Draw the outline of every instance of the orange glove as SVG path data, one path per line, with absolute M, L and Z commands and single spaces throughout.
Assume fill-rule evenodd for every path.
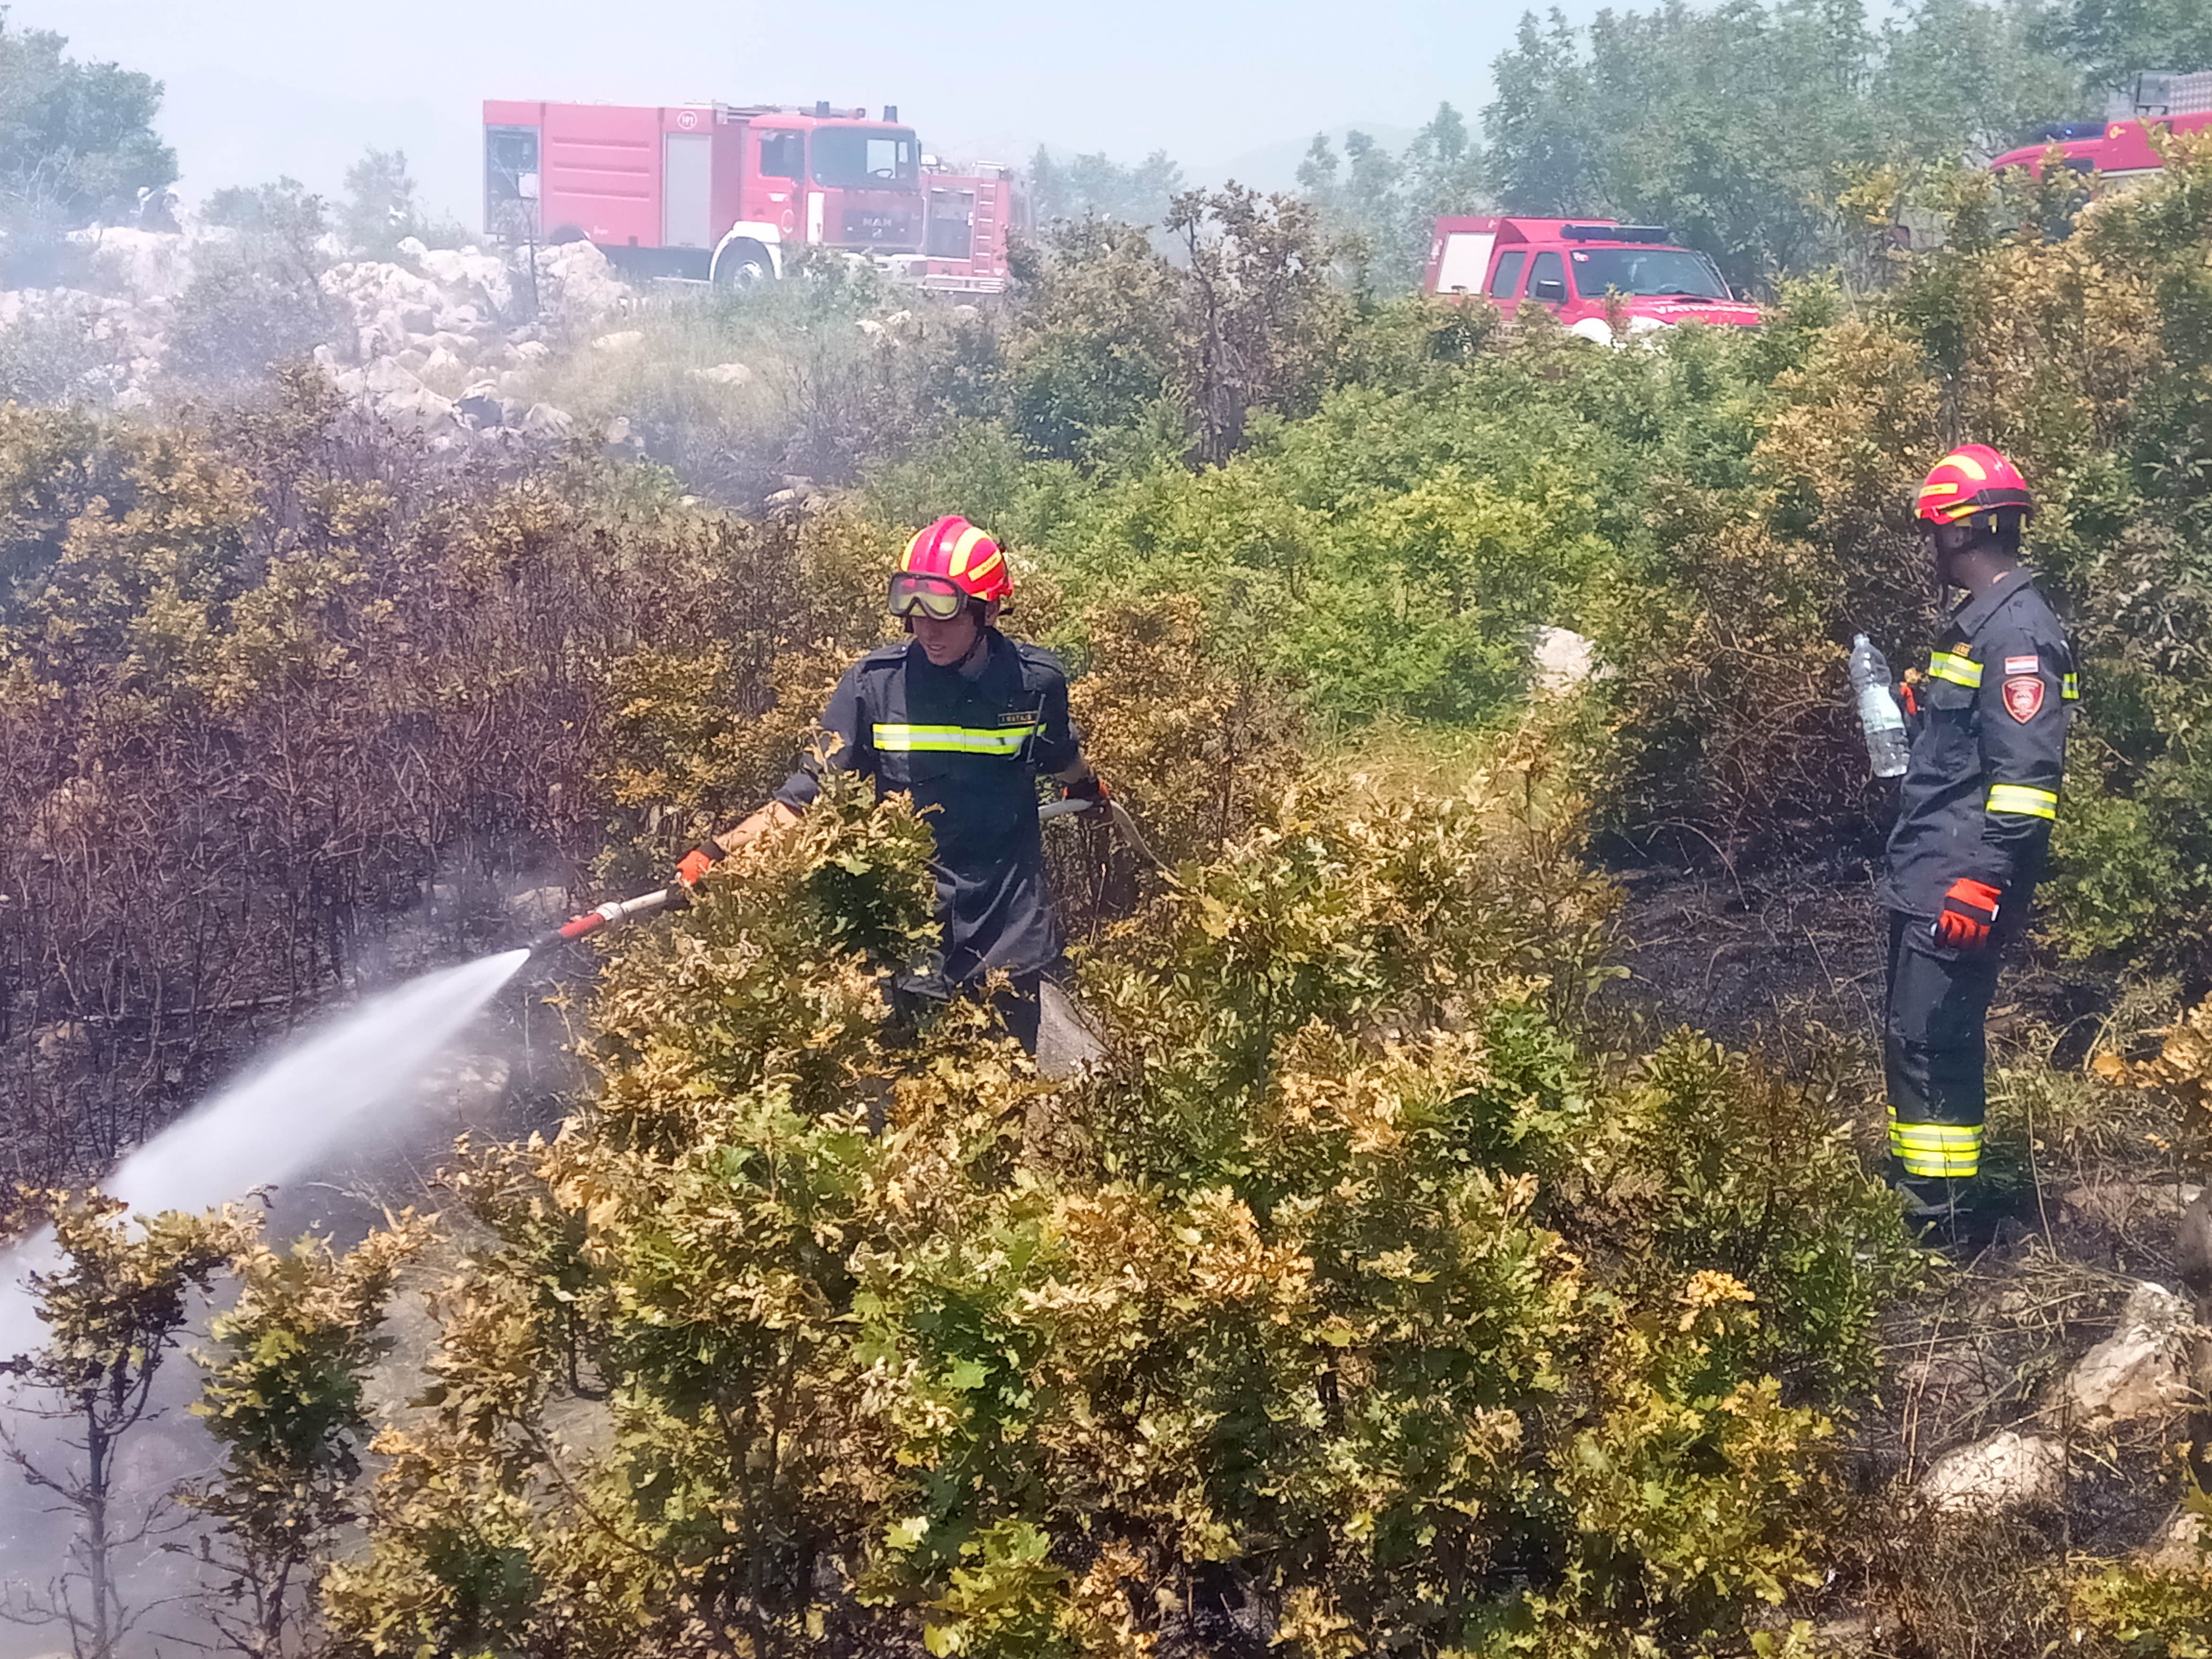
M 1972 878 L 1960 878 L 1947 890 L 1943 911 L 1930 929 L 1937 943 L 1960 950 L 1977 950 L 1988 947 L 1999 911 L 2001 893 L 1998 888 Z
M 1090 801 L 1091 809 L 1080 816 L 1087 818 L 1108 816 L 1109 805 L 1113 798 L 1109 788 L 1102 776 L 1094 772 L 1080 781 L 1063 786 L 1066 798 Z
M 684 855 L 676 867 L 677 879 L 687 889 L 696 885 L 725 854 L 720 845 L 710 840 L 696 847 Z

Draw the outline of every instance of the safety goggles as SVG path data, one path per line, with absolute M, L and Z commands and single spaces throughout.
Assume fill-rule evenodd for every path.
M 890 615 L 902 617 L 920 614 L 939 621 L 949 621 L 959 615 L 971 597 L 948 578 L 933 574 L 898 572 L 890 578 L 888 603 Z

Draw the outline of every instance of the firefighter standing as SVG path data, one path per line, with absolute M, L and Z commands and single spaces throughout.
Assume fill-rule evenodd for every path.
M 994 969 L 1009 975 L 1012 990 L 998 1001 L 1009 1030 L 1034 1054 L 1040 1018 L 1039 986 L 1062 969 L 1062 942 L 1046 886 L 1036 781 L 1041 774 L 1059 779 L 1069 795 L 1103 807 L 1109 793 L 1080 754 L 1080 734 L 1069 718 L 1066 674 L 1057 658 L 1040 647 L 1008 640 L 994 625 L 1013 588 L 1002 550 L 966 519 L 948 515 L 914 537 L 890 580 L 888 611 L 905 623 L 910 639 L 870 651 L 842 678 L 818 723 L 834 738 L 828 758 L 796 771 L 766 807 L 685 857 L 678 874 L 689 885 L 726 853 L 796 817 L 817 798 L 820 765 L 872 777 L 879 797 L 907 791 L 933 830 L 943 951 L 926 969 L 896 976 L 890 986 L 895 1023 L 908 1027 L 933 1004 L 976 990 Z
M 1918 492 L 1917 508 L 1941 584 L 1966 594 L 1944 621 L 1924 678 L 1905 693 L 1912 741 L 1881 896 L 1890 914 L 1885 1046 L 1893 1177 L 1917 1216 L 1957 1218 L 1978 1172 L 1985 1113 L 1985 1021 L 1998 977 L 2001 950 L 2022 934 L 2057 809 L 2067 725 L 2078 689 L 2072 650 L 2057 618 L 2019 562 L 2021 527 L 2033 511 L 2030 494 L 2020 473 L 1991 447 L 1968 444 L 1939 461 Z

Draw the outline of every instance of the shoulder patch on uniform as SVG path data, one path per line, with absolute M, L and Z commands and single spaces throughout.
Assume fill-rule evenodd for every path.
M 2003 672 L 2008 676 L 2037 674 L 2039 671 L 2039 658 L 2034 654 L 2007 656 L 2003 660 Z
M 2005 679 L 2002 689 L 2003 703 L 2007 711 L 2017 723 L 2026 724 L 2039 713 L 2045 700 L 2045 684 L 2039 675 L 2021 675 Z

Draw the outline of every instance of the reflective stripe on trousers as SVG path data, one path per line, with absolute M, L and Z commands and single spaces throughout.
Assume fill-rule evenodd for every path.
M 1984 1132 L 1984 1126 L 1899 1122 L 1893 1105 L 1888 1113 L 1889 1150 L 1910 1176 L 1970 1177 L 1977 1175 Z
M 1937 946 L 1929 937 L 1927 919 L 1892 911 L 1884 1024 L 1884 1060 L 1889 1105 L 1891 1151 L 1914 1176 L 1977 1175 L 1985 1116 L 1986 1016 L 1996 986 L 2001 958 L 1994 947 L 1964 952 Z

